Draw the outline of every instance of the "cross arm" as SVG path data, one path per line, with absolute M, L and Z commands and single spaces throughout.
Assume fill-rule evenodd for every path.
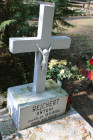
M 51 42 L 53 42 L 53 46 L 52 49 L 66 49 L 70 48 L 71 40 L 71 38 L 66 36 L 52 36 L 51 38 Z
M 10 38 L 9 41 L 9 49 L 11 53 L 18 53 L 33 52 L 38 51 L 38 48 L 36 46 L 37 43 L 38 45 L 41 39 L 37 37 L 26 37 L 20 38 L 22 37 L 18 38 Z

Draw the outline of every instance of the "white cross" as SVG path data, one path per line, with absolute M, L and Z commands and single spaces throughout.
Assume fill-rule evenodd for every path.
M 64 36 L 51 36 L 52 25 L 54 12 L 54 6 L 50 5 L 41 4 L 40 7 L 39 19 L 38 28 L 38 33 L 37 37 L 29 37 L 11 38 L 9 40 L 9 48 L 11 53 L 20 53 L 31 52 L 35 52 L 35 60 L 34 75 L 33 90 L 35 93 L 39 93 L 44 92 L 45 88 L 46 77 L 47 67 L 44 73 L 40 72 L 43 70 L 41 68 L 42 54 L 39 49 L 40 47 L 43 52 L 44 48 L 47 51 L 52 44 L 52 49 L 68 49 L 70 47 L 71 39 L 71 38 Z M 47 62 L 46 63 L 47 65 Z

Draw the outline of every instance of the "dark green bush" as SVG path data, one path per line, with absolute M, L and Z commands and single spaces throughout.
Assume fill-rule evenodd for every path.
M 31 20 L 33 21 L 34 18 L 38 18 L 39 8 L 39 4 L 37 0 L 33 2 L 24 3 L 23 0 L 4 0 L 6 1 L 0 0 L 0 39 L 2 43 L 8 46 L 9 38 L 10 37 L 14 37 L 31 36 L 36 36 L 37 26 L 37 21 L 32 22 L 31 26 L 30 26 L 28 21 Z M 68 7 L 72 6 L 68 4 L 67 0 L 51 0 L 49 1 L 55 3 L 55 9 L 54 24 L 54 28 L 57 27 L 59 27 L 60 30 L 63 27 L 59 25 L 64 25 L 69 26 L 70 24 L 65 21 L 65 18 L 69 16 L 74 14 L 75 12 L 76 11 L 71 11 Z M 50 0 L 46 0 L 44 1 L 48 1 Z
M 29 36 L 33 36 L 34 32 L 36 35 L 37 25 L 36 27 L 35 22 L 31 27 L 28 22 L 28 21 L 33 19 L 35 17 L 33 16 L 38 17 L 39 5 L 37 3 L 25 4 L 24 4 L 22 0 L 7 0 L 3 1 L 5 2 L 1 1 L 0 6 L 0 16 L 1 14 L 0 23 L 0 39 L 3 43 L 8 45 L 9 36 L 10 37 L 14 37 Z

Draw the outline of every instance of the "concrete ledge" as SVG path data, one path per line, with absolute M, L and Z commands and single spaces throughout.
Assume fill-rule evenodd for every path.
M 19 131 L 17 131 L 13 122 L 11 118 L 7 112 L 3 113 L 0 122 L 0 129 L 2 137 L 3 140 L 7 140 L 12 139 L 17 140 L 22 138 L 24 140 L 31 140 L 29 139 L 38 140 L 42 140 L 40 139 L 47 140 L 84 140 L 93 140 L 93 129 L 77 112 L 72 107 L 71 110 L 66 113 L 66 114 L 56 118 L 57 119 L 52 119 L 51 122 L 47 121 L 47 122 L 41 125 L 38 125 L 34 127 L 31 127 L 27 129 Z M 2 118 L 8 114 L 7 119 L 2 121 Z M 0 111 L 3 112 L 3 110 Z

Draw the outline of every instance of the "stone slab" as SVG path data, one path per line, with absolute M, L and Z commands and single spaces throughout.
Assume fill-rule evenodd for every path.
M 61 116 L 56 118 L 57 119 L 52 119 L 51 122 L 49 121 L 41 125 L 38 125 L 34 127 L 31 127 L 27 129 L 19 131 L 17 131 L 15 126 L 8 112 L 6 109 L 2 109 L 0 112 L 0 129 L 2 137 L 2 140 L 36 140 L 93 140 L 93 129 L 81 116 L 76 110 L 71 107 L 70 111 L 66 112 L 67 113 Z M 7 119 L 3 119 L 5 115 L 6 117 L 7 115 Z
M 45 121 L 63 114 L 65 112 L 66 108 L 67 101 L 68 97 L 68 94 L 62 89 L 52 80 L 47 80 L 46 83 L 46 88 L 45 92 L 39 94 L 35 94 L 32 89 L 33 85 L 34 84 L 29 84 L 13 87 L 9 88 L 8 90 L 7 105 L 10 113 L 18 130 L 22 130 L 23 129 L 34 125 L 39 124 Z

